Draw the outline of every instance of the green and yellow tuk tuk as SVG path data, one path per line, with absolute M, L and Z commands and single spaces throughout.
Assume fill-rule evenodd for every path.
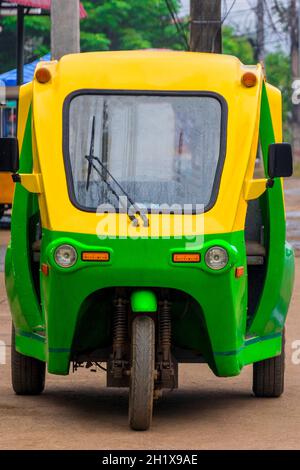
M 1 171 L 11 171 L 16 185 L 11 228 L 11 240 L 6 257 L 6 287 L 13 320 L 12 373 L 13 388 L 17 394 L 39 394 L 45 387 L 45 363 L 50 374 L 65 375 L 83 365 L 106 366 L 108 387 L 129 387 L 129 421 L 132 429 L 148 430 L 152 417 L 153 397 L 159 396 L 162 389 L 178 387 L 178 363 L 207 363 L 217 377 L 237 376 L 246 365 L 253 364 L 253 393 L 260 397 L 276 397 L 282 395 L 284 379 L 284 326 L 293 287 L 294 254 L 286 239 L 282 178 L 292 174 L 292 158 L 290 145 L 282 142 L 281 92 L 266 82 L 261 65 L 246 67 L 236 58 L 224 55 L 161 51 L 80 53 L 38 65 L 33 82 L 21 87 L 18 139 L 1 140 Z M 264 177 L 256 179 L 254 172 L 259 148 L 263 157 Z

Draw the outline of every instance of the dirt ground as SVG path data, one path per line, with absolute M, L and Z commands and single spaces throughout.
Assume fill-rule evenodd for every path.
M 285 195 L 286 207 L 287 223 L 287 227 L 288 239 L 292 244 L 298 256 L 300 255 L 300 179 L 295 178 L 285 182 Z
M 252 368 L 247 366 L 239 377 L 225 379 L 215 378 L 206 365 L 181 365 L 179 376 L 180 386 L 179 390 L 167 393 L 155 407 L 152 431 L 141 433 L 128 430 L 127 418 L 128 392 L 116 389 L 105 389 L 105 373 L 92 373 L 83 369 L 67 377 L 47 376 L 47 385 L 45 393 L 38 397 L 16 397 L 11 389 L 9 360 L 10 350 L 10 316 L 4 286 L 4 275 L 0 271 L 0 339 L 6 343 L 6 365 L 0 365 L 0 449 L 274 449 L 300 449 L 300 364 L 295 363 L 300 354 L 295 354 L 295 341 L 300 341 L 300 257 L 296 261 L 297 272 L 295 289 L 287 323 L 286 364 L 286 392 L 280 399 L 256 399 L 251 395 L 252 377 Z M 286 187 L 289 236 L 295 248 L 300 248 L 300 180 L 292 180 Z M 1 231 L 0 245 L 4 246 L 9 238 L 8 231 Z M 2 262 L 4 252 L 2 248 Z

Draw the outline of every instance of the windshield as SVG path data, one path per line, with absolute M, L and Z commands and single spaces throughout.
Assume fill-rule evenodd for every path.
M 154 210 L 163 205 L 176 205 L 182 208 L 186 205 L 202 205 L 206 207 L 210 204 L 216 184 L 221 150 L 221 132 L 222 112 L 220 100 L 212 96 L 168 95 L 133 95 L 93 94 L 89 93 L 73 96 L 68 109 L 67 148 L 65 152 L 68 160 L 67 165 L 71 177 L 70 192 L 74 204 L 85 210 L 96 210 L 98 206 L 107 203 L 119 208 L 118 197 L 126 195 L 136 204 Z

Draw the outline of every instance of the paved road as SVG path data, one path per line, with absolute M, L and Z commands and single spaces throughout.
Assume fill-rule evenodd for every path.
M 40 397 L 18 397 L 13 394 L 10 385 L 10 365 L 0 365 L 0 449 L 112 449 L 174 449 L 178 448 L 195 449 L 233 448 L 238 449 L 258 449 L 263 448 L 294 449 L 300 447 L 300 366 L 292 363 L 292 342 L 300 339 L 300 259 L 297 258 L 297 283 L 288 321 L 287 348 L 286 391 L 281 399 L 255 399 L 251 394 L 251 367 L 247 367 L 239 377 L 227 379 L 215 378 L 205 365 L 180 365 L 180 389 L 167 394 L 155 408 L 153 426 L 151 432 L 139 433 L 129 431 L 127 424 L 127 392 L 114 389 L 105 389 L 104 384 L 104 373 L 92 373 L 83 369 L 67 377 L 48 376 L 46 392 Z M 3 283 L 3 274 L 0 274 L 0 339 L 6 342 L 6 353 L 8 362 L 10 353 L 10 322 L 7 303 Z
M 280 399 L 256 399 L 251 395 L 252 367 L 246 367 L 240 377 L 225 379 L 215 378 L 205 365 L 181 365 L 179 374 L 180 386 L 179 390 L 169 393 L 155 406 L 153 426 L 151 431 L 144 433 L 131 432 L 127 426 L 127 412 L 128 396 L 126 392 L 115 389 L 106 389 L 104 373 L 92 373 L 83 369 L 67 377 L 48 376 L 46 391 L 41 397 L 18 397 L 13 394 L 10 385 L 10 368 L 8 364 L 10 352 L 10 319 L 4 287 L 3 273 L 0 273 L 0 339 L 6 343 L 6 353 L 7 365 L 0 365 L 0 449 L 153 449 L 286 449 L 300 449 L 300 366 L 292 362 L 293 342 L 300 339 L 300 258 L 297 258 L 297 279 L 287 327 L 287 348 L 286 392 Z M 0 246 L 8 241 L 8 232 L 1 231 Z M 288 211 L 298 211 L 298 204 L 290 203 L 288 198 Z M 294 238 L 298 241 L 298 232 Z M 0 250 L 0 272 L 1 267 L 1 254 Z

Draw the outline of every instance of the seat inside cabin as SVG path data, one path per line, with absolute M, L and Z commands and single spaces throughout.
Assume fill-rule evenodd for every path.
M 264 233 L 264 224 L 262 212 L 259 199 L 255 200 L 249 201 L 245 227 L 245 235 L 247 259 L 248 271 L 248 323 L 250 324 L 253 317 L 257 309 L 264 285 L 267 261 L 267 251 L 265 246 Z
M 245 238 L 246 244 L 247 262 L 248 266 L 259 265 L 264 265 L 266 256 L 266 249 L 264 245 L 264 228 L 262 214 L 259 199 L 255 199 L 257 200 L 249 201 L 247 214 L 245 228 Z

